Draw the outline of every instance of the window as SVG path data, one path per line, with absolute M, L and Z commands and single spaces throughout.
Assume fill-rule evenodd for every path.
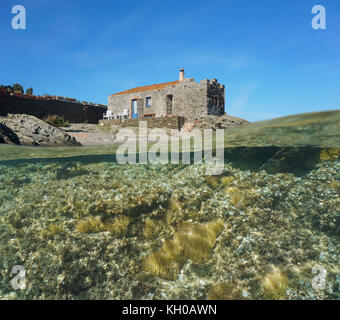
M 145 113 L 144 115 L 144 119 L 145 118 L 155 117 L 155 113 Z
M 167 95 L 166 98 L 166 113 L 168 114 L 172 114 L 173 112 L 173 95 Z
M 146 97 L 146 108 L 151 108 L 151 97 Z

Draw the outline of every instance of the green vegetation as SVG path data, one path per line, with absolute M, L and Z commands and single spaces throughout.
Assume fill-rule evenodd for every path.
M 127 233 L 130 222 L 131 221 L 129 217 L 123 215 L 119 215 L 112 220 L 107 221 L 104 225 L 104 229 L 105 231 L 109 231 L 113 233 L 118 236 L 125 236 Z
M 208 176 L 206 179 L 207 184 L 213 189 L 215 189 L 220 185 L 219 178 L 215 176 Z
M 143 228 L 142 232 L 143 236 L 147 239 L 152 239 L 156 238 L 159 234 L 162 228 L 162 226 L 160 222 L 149 218 L 147 218 L 145 222 L 144 228 Z
M 188 259 L 191 259 L 194 263 L 199 264 L 204 263 L 207 259 L 211 251 L 215 244 L 216 239 L 222 231 L 225 223 L 221 219 L 217 219 L 205 224 L 191 225 L 184 225 L 174 236 L 172 240 L 164 242 L 163 246 L 158 250 L 147 257 L 144 261 L 144 269 L 152 274 L 168 280 L 175 280 L 178 276 L 180 270 Z
M 65 127 L 69 126 L 68 122 L 63 119 L 64 118 L 57 116 L 59 115 L 50 115 L 42 120 L 46 121 L 45 122 L 55 127 Z
M 26 92 L 27 95 L 33 95 L 33 88 L 31 87 L 27 89 Z
M 258 200 L 259 196 L 259 195 L 255 189 L 256 188 L 241 188 L 233 186 L 229 186 L 231 187 L 226 187 L 225 191 L 229 199 L 229 203 L 236 208 L 241 209 L 239 210 L 244 210 L 248 207 L 249 207 L 253 206 L 256 201 Z
M 3 86 L 5 85 L 0 85 L 0 88 L 4 88 L 9 90 L 15 93 L 16 94 L 24 94 L 24 89 L 22 85 L 18 83 L 16 83 L 12 85 Z M 31 87 L 26 90 L 26 94 L 31 95 L 33 95 L 33 88 Z
M 126 216 L 120 215 L 111 220 L 104 222 L 102 221 L 101 217 L 97 216 L 90 216 L 82 220 L 78 221 L 75 227 L 78 232 L 84 234 L 97 233 L 107 231 L 111 232 L 118 236 L 122 236 L 126 235 L 130 222 L 130 218 Z
M 280 270 L 276 268 L 273 272 L 266 275 L 262 281 L 262 285 L 264 293 L 264 297 L 267 299 L 276 300 L 280 300 L 285 299 L 287 295 L 286 293 L 288 285 L 288 279 Z
M 47 94 L 45 94 L 41 97 L 48 99 L 65 100 L 71 102 L 75 102 L 88 105 L 95 105 L 107 108 L 107 106 L 93 103 L 94 102 L 80 101 L 74 98 L 59 96 Z M 1 85 L 0 83 L 0 89 L 7 89 L 17 95 L 25 94 L 24 93 L 24 89 L 22 85 L 18 83 L 16 83 L 12 85 Z M 33 95 L 33 89 L 34 88 L 30 87 L 26 89 L 26 95 Z
M 15 83 L 14 85 L 13 83 L 12 89 L 15 93 L 17 92 L 22 94 L 24 93 L 23 86 L 17 83 Z
M 48 225 L 46 229 L 45 229 L 41 232 L 42 236 L 48 238 L 52 238 L 56 235 L 64 233 L 64 232 L 63 228 L 54 224 L 49 224 L 51 225 Z
M 76 229 L 79 233 L 88 234 L 93 233 L 97 233 L 103 231 L 104 231 L 104 225 L 101 220 L 100 217 L 96 217 L 90 216 L 83 220 L 79 221 L 76 225 Z
M 219 284 L 214 284 L 209 290 L 207 294 L 207 299 L 210 300 L 242 300 L 243 298 L 241 292 L 235 288 L 230 284 L 222 283 L 217 283 Z
M 320 160 L 323 161 L 332 161 L 338 159 L 340 156 L 340 148 L 325 148 L 321 150 L 320 156 Z

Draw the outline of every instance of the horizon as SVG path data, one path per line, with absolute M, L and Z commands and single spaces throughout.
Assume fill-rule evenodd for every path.
M 256 4 L 252 1 L 211 1 L 207 4 L 190 1 L 167 1 L 160 3 L 153 0 L 142 2 L 129 0 L 123 3 L 116 1 L 102 1 L 100 7 L 88 1 L 59 2 L 55 0 L 14 1 L 6 0 L 1 2 L 0 19 L 0 36 L 7 47 L 0 52 L 1 65 L 0 84 L 5 85 L 20 83 L 25 89 L 32 87 L 36 95 L 48 94 L 74 98 L 106 105 L 109 95 L 136 87 L 178 80 L 179 68 L 184 67 L 187 78 L 193 78 L 197 81 L 216 78 L 226 86 L 226 114 L 246 119 L 253 122 L 295 114 L 336 110 L 340 109 L 339 97 L 340 79 L 340 48 L 337 34 L 340 26 L 340 3 L 334 0 L 320 1 L 303 0 L 297 3 L 291 0 L 281 3 L 264 0 Z M 11 27 L 12 7 L 18 3 L 26 8 L 26 30 L 15 30 Z M 326 30 L 314 30 L 311 25 L 313 17 L 312 8 L 319 3 L 326 8 L 327 26 Z

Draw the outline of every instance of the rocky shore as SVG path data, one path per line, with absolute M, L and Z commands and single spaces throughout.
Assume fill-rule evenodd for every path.
M 15 144 L 29 146 L 77 146 L 81 145 L 76 139 L 60 129 L 52 126 L 33 116 L 21 114 L 8 114 L 8 117 L 0 117 L 0 143 Z
M 111 125 L 100 126 L 95 124 L 79 123 L 71 123 L 68 127 L 62 128 L 57 128 L 31 115 L 19 114 L 8 114 L 8 117 L 0 117 L 0 143 L 24 145 L 29 146 L 77 146 L 82 145 L 86 146 L 105 145 L 112 145 L 117 143 L 116 139 L 116 135 L 123 126 Z M 199 118 L 195 123 L 191 123 L 185 126 L 180 131 L 184 138 L 193 128 L 204 129 L 226 129 L 249 124 L 247 120 L 227 115 L 219 117 L 210 115 Z M 128 127 L 132 130 L 138 135 L 138 127 Z M 165 129 L 168 135 L 171 135 L 171 129 Z

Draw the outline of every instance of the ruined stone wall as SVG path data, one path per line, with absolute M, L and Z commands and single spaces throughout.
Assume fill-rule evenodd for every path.
M 4 94 L 0 94 L 0 116 L 5 116 L 9 113 L 14 114 L 25 114 L 32 115 L 38 118 L 42 119 L 50 115 L 57 115 L 64 118 L 67 121 L 73 123 L 91 123 L 98 124 L 99 120 L 103 119 L 103 114 L 106 113 L 106 108 L 78 103 L 54 100 L 47 100 L 23 97 L 14 95 Z
M 217 79 L 213 79 L 209 82 L 208 87 L 208 114 L 211 115 L 220 116 L 224 114 L 225 112 L 225 86 L 221 84 L 218 83 Z

